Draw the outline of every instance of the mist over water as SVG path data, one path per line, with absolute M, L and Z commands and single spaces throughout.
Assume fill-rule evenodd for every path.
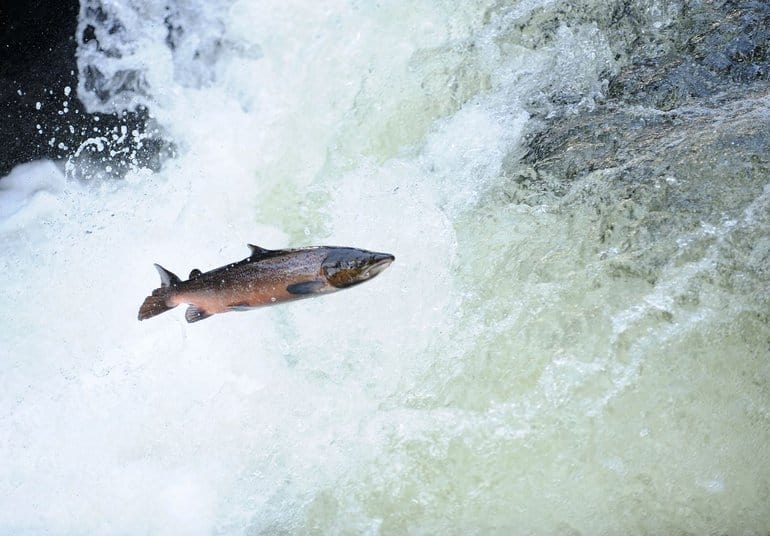
M 79 48 L 80 98 L 91 112 L 148 106 L 157 131 L 175 144 L 175 154 L 157 174 L 135 165 L 122 182 L 101 180 L 98 158 L 68 166 L 42 162 L 20 166 L 0 182 L 0 266 L 6 275 L 0 296 L 0 409 L 0 526 L 5 532 L 188 533 L 482 533 L 605 534 L 624 533 L 760 533 L 770 525 L 770 341 L 767 254 L 770 249 L 770 188 L 765 177 L 705 198 L 682 176 L 638 186 L 642 197 L 623 196 L 630 187 L 605 180 L 602 171 L 549 184 L 524 184 L 519 168 L 532 109 L 545 110 L 557 96 L 572 99 L 574 114 L 592 109 L 626 59 L 624 26 L 603 24 L 610 15 L 601 2 L 573 5 L 570 23 L 559 23 L 559 2 L 534 0 L 517 2 L 329 2 L 204 2 L 170 6 L 82 2 L 80 32 L 90 25 L 96 37 Z M 193 267 L 205 270 L 248 256 L 247 242 L 270 248 L 323 244 L 359 247 L 394 253 L 397 262 L 368 284 L 322 298 L 186 325 L 181 308 L 140 324 L 135 319 L 141 300 L 158 284 L 153 261 L 184 277 Z M 650 0 L 641 11 L 650 30 L 663 27 L 679 14 L 672 4 Z M 678 210 L 659 207 L 682 197 Z

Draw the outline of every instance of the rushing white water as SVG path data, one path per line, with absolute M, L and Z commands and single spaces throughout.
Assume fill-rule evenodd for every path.
M 79 96 L 92 111 L 148 106 L 160 130 L 177 145 L 177 156 L 156 173 L 136 168 L 121 182 L 102 182 L 46 162 L 20 166 L 0 182 L 0 265 L 6 275 L 0 291 L 0 409 L 0 530 L 10 533 L 390 533 L 479 532 L 567 534 L 756 532 L 770 524 L 768 333 L 758 302 L 715 282 L 716 267 L 733 262 L 731 246 L 749 233 L 758 259 L 768 246 L 770 188 L 747 205 L 740 219 L 675 232 L 680 253 L 661 267 L 659 280 L 618 276 L 622 264 L 635 262 L 600 241 L 594 208 L 553 203 L 516 204 L 503 194 L 528 121 L 525 104 L 560 89 L 583 96 L 578 108 L 590 108 L 607 74 L 617 68 L 612 44 L 595 23 L 556 27 L 547 41 L 525 22 L 556 8 L 549 0 L 525 0 L 506 8 L 491 2 L 257 2 L 238 0 L 161 6 L 151 3 L 83 2 L 81 29 L 91 23 L 98 39 L 81 46 Z M 190 326 L 179 309 L 139 324 L 137 306 L 157 284 L 156 261 L 181 275 L 248 256 L 247 241 L 271 248 L 316 244 L 348 245 L 395 253 L 397 261 L 374 281 L 343 293 L 249 313 L 221 315 Z M 601 175 L 569 187 L 573 198 L 601 190 Z M 650 1 L 650 24 L 664 24 L 669 14 Z M 104 78 L 98 95 L 88 81 L 88 69 Z

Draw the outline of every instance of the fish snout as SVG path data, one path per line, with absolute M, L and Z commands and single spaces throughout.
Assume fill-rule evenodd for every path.
M 368 272 L 367 277 L 373 277 L 386 269 L 395 259 L 394 255 L 383 253 L 375 253 L 372 258 L 371 264 L 367 271 Z

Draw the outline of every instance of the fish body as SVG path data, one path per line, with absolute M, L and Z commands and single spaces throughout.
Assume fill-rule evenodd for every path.
M 138 319 L 143 320 L 157 315 L 184 303 L 190 304 L 185 315 L 187 322 L 195 322 L 220 313 L 245 310 L 331 293 L 369 280 L 386 268 L 395 259 L 392 255 L 353 248 L 324 246 L 279 250 L 269 250 L 249 244 L 251 255 L 243 260 L 226 265 L 204 273 L 193 269 L 188 280 L 182 281 L 175 275 L 159 265 L 155 265 L 161 277 L 161 287 L 156 289 L 146 298 L 139 311 Z

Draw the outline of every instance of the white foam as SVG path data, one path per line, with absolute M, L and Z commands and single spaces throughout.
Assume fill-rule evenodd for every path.
M 64 177 L 61 171 L 50 161 L 39 161 L 17 166 L 0 183 L 0 230 L 5 232 L 22 229 L 37 222 L 44 221 L 54 215 L 62 207 L 58 197 L 63 188 Z

